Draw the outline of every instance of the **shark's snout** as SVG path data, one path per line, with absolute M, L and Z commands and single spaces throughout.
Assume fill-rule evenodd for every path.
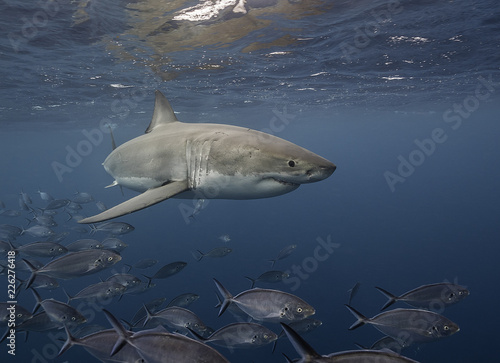
M 309 176 L 309 182 L 314 182 L 323 180 L 331 176 L 336 169 L 336 165 L 328 161 L 327 161 L 321 165 L 319 165 L 312 169 L 307 172 Z

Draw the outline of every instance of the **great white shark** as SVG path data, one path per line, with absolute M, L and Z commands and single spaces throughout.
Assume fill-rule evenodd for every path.
M 152 120 L 145 133 L 115 148 L 103 162 L 104 169 L 115 179 L 112 185 L 118 185 L 143 193 L 97 215 L 80 220 L 79 223 L 95 223 L 125 215 L 145 208 L 170 198 L 227 199 L 252 199 L 272 197 L 291 192 L 303 184 L 319 181 L 328 178 L 337 168 L 332 162 L 288 141 L 269 134 L 247 128 L 222 124 L 197 123 L 193 124 L 179 122 L 170 104 L 161 92 L 157 90 Z

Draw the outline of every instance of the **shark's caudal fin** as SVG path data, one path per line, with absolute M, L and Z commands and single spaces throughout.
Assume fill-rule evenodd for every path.
M 150 189 L 143 193 L 122 203 L 103 212 L 97 215 L 80 220 L 79 223 L 83 223 L 86 224 L 99 222 L 118 217 L 143 209 L 172 197 L 188 189 L 187 181 L 176 181 L 156 188 Z
M 179 122 L 169 102 L 163 94 L 159 90 L 155 90 L 155 105 L 152 120 L 145 133 L 150 133 L 156 128 L 161 126 L 167 124 L 174 122 Z

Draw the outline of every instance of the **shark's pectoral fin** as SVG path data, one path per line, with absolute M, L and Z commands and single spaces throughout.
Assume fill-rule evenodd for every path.
M 80 220 L 79 223 L 94 223 L 103 221 L 122 216 L 143 209 L 172 197 L 184 191 L 188 190 L 188 185 L 186 180 L 182 181 L 178 181 L 172 182 L 157 188 L 150 189 L 141 194 L 107 210 L 97 215 Z

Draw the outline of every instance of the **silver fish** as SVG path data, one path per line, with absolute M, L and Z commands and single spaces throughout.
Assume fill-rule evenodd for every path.
M 81 239 L 74 242 L 73 242 L 66 246 L 67 250 L 73 252 L 80 251 L 92 249 L 101 249 L 103 248 L 102 244 L 98 241 L 94 239 Z
M 389 299 L 381 309 L 382 311 L 397 301 L 401 301 L 418 308 L 432 309 L 441 308 L 454 304 L 462 300 L 470 294 L 470 293 L 465 287 L 451 283 L 437 283 L 435 284 L 423 285 L 407 292 L 399 296 L 394 295 L 387 291 L 379 287 L 375 287 Z
M 47 201 L 51 201 L 55 199 L 50 195 L 50 194 L 46 192 L 40 191 L 40 188 L 37 192 L 42 200 Z
M 0 215 L 6 217 L 17 217 L 21 215 L 21 212 L 18 210 L 7 209 L 0 211 Z
M 369 362 L 386 363 L 418 363 L 418 362 L 390 351 L 370 350 L 362 350 L 338 352 L 327 355 L 321 355 L 314 350 L 303 338 L 287 325 L 283 323 L 280 323 L 288 338 L 297 352 L 302 358 L 293 361 L 297 363 L 328 363 L 332 362 L 353 363 Z M 288 362 L 293 362 L 289 358 L 285 356 Z
M 72 200 L 74 203 L 83 204 L 91 202 L 95 199 L 93 197 L 91 194 L 84 192 L 77 192 L 75 197 Z
M 68 205 L 71 202 L 67 199 L 54 199 L 49 202 L 47 206 L 43 209 L 44 211 L 49 210 L 54 210 L 62 208 Z
M 181 271 L 187 264 L 187 263 L 182 261 L 178 261 L 176 262 L 170 263 L 166 265 L 161 268 L 151 277 L 145 276 L 149 279 L 163 279 L 171 276 Z
M 172 334 L 164 332 L 152 331 L 144 331 L 133 333 L 126 331 L 117 319 L 113 316 L 107 310 L 103 309 L 103 311 L 117 333 L 119 337 L 110 355 L 116 354 L 124 346 L 123 342 L 127 343 L 136 349 L 143 358 L 149 363 L 228 363 L 230 362 L 214 349 L 202 343 L 179 334 Z
M 275 259 L 269 260 L 270 263 L 271 261 L 271 267 L 273 267 L 276 261 L 281 260 L 287 257 L 295 250 L 297 246 L 296 244 L 293 244 L 286 247 L 285 247 L 281 250 L 280 251 Z
M 86 250 L 84 251 L 72 252 L 58 258 L 37 269 L 27 261 L 24 260 L 26 264 L 30 267 L 32 273 L 27 283 L 26 289 L 30 287 L 36 275 L 42 274 L 56 278 L 69 279 L 98 272 L 113 265 L 121 260 L 121 256 L 113 251 L 105 250 Z
M 186 307 L 190 305 L 194 302 L 199 299 L 200 296 L 196 294 L 192 293 L 186 293 L 178 296 L 171 300 L 167 305 L 167 307 L 177 306 L 178 307 Z
M 187 309 L 179 307 L 173 306 L 161 310 L 154 313 L 151 313 L 145 306 L 146 317 L 143 322 L 143 326 L 146 326 L 149 322 L 154 320 L 158 321 L 158 320 L 165 324 L 170 328 L 185 334 L 189 333 L 189 330 L 194 331 L 202 336 L 206 336 L 209 329 L 195 313 Z
M 196 336 L 199 339 L 206 343 L 210 343 L 227 348 L 251 348 L 258 347 L 269 344 L 278 339 L 278 336 L 273 332 L 262 325 L 254 323 L 233 323 L 219 329 L 206 338 L 204 338 L 200 335 L 192 331 Z
M 67 248 L 57 243 L 51 242 L 34 242 L 32 243 L 26 244 L 18 247 L 16 250 L 20 253 L 24 255 L 35 257 L 54 257 L 62 255 L 68 252 Z
M 349 311 L 357 318 L 356 322 L 352 324 L 349 330 L 355 329 L 365 324 L 370 324 L 383 333 L 393 338 L 404 347 L 406 347 L 414 343 L 428 342 L 453 335 L 460 330 L 457 324 L 439 314 L 427 310 L 415 309 L 396 309 L 381 313 L 371 318 L 367 318 L 350 306 L 346 305 Z
M 96 227 L 92 227 L 91 232 L 92 233 L 100 232 L 104 232 L 113 235 L 120 235 L 132 232 L 135 228 L 131 225 L 127 223 L 121 222 L 108 222 L 100 225 Z
M 101 201 L 97 201 L 99 202 L 96 202 L 96 207 L 97 207 L 99 211 L 103 212 L 108 209 L 106 205 Z
M 35 221 L 40 225 L 48 227 L 55 227 L 57 226 L 57 222 L 54 220 L 52 216 L 48 215 L 41 215 L 39 216 L 34 216 L 33 220 L 31 221 Z
M 130 266 L 130 268 L 143 269 L 145 269 L 153 266 L 159 261 L 155 259 L 151 259 L 147 258 L 148 259 L 142 259 Z
M 14 314 L 15 320 L 16 325 L 18 325 L 32 317 L 32 314 L 25 308 L 18 304 L 12 304 L 4 302 L 0 302 L 0 326 L 7 326 L 11 317 L 11 314 Z
M 32 290 L 37 302 L 35 306 L 34 311 L 35 311 L 41 306 L 46 313 L 48 317 L 60 327 L 64 326 L 73 327 L 77 325 L 82 324 L 86 322 L 86 318 L 76 309 L 69 305 L 53 299 L 42 300 L 39 294 L 34 290 Z
M 26 193 L 22 191 L 21 192 L 20 194 L 21 198 L 25 204 L 32 204 L 32 201 L 29 195 Z
M 112 250 L 118 252 L 120 252 L 129 246 L 124 242 L 121 240 L 117 238 L 107 238 L 101 242 L 104 249 Z
M 73 300 L 80 299 L 110 299 L 116 296 L 118 296 L 124 293 L 126 289 L 126 287 L 114 281 L 105 281 L 90 285 L 83 289 L 73 296 L 69 295 L 64 289 L 68 299 L 68 303 Z
M 27 229 L 23 229 L 21 233 L 22 236 L 25 233 L 27 233 L 34 237 L 48 237 L 55 234 L 55 232 L 51 229 L 45 226 L 40 225 L 36 225 Z
M 277 322 L 284 321 L 290 322 L 301 320 L 315 314 L 315 309 L 303 300 L 296 296 L 282 291 L 256 288 L 244 291 L 233 297 L 229 291 L 224 288 L 220 282 L 214 279 L 216 285 L 223 298 L 223 301 L 220 309 L 219 316 L 223 313 L 230 304 L 233 303 L 249 316 L 256 320 L 261 321 Z
M 113 275 L 106 279 L 106 281 L 113 282 L 117 283 L 125 287 L 125 290 L 131 289 L 140 284 L 141 284 L 141 280 L 135 276 L 130 274 L 122 273 L 118 273 Z
M 1 224 L 0 227 L 0 233 L 3 233 L 7 235 L 9 237 L 5 238 L 8 239 L 12 240 L 21 235 L 23 230 L 20 228 L 19 227 L 7 224 Z
M 218 247 L 213 249 L 206 253 L 204 253 L 199 250 L 197 250 L 198 254 L 200 255 L 196 256 L 198 255 L 193 254 L 193 256 L 197 261 L 201 261 L 202 258 L 207 257 L 214 258 L 218 258 L 226 256 L 233 251 L 231 250 L 233 249 L 226 247 Z
M 60 233 L 54 234 L 50 236 L 46 239 L 46 241 L 51 242 L 58 243 L 65 239 L 69 234 L 70 233 L 66 231 Z
M 307 318 L 296 322 L 292 322 L 288 324 L 287 325 L 292 328 L 295 332 L 300 333 L 307 333 L 312 331 L 322 325 L 322 321 L 315 319 L 311 318 Z M 284 333 L 284 331 L 281 332 L 279 336 L 281 337 Z
M 53 321 L 45 311 L 39 313 L 24 321 L 20 324 L 16 326 L 16 332 L 25 331 L 30 331 L 41 332 L 59 328 L 62 326 L 55 321 Z
M 260 282 L 273 283 L 281 282 L 289 277 L 289 275 L 287 272 L 272 270 L 271 271 L 267 271 L 261 274 L 261 275 L 254 279 L 247 276 L 244 277 L 251 281 L 251 288 L 253 288 L 254 287 L 256 282 Z
M 52 290 L 58 288 L 59 284 L 57 280 L 51 277 L 43 275 L 37 275 L 32 282 L 31 287 L 31 288 L 42 289 Z M 20 286 L 26 283 L 24 280 L 23 282 L 21 282 Z
M 91 355 L 104 362 L 140 363 L 144 361 L 135 348 L 127 344 L 111 357 L 110 358 L 112 350 L 119 337 L 118 333 L 113 329 L 97 331 L 79 338 L 74 337 L 66 327 L 65 327 L 67 339 L 60 351 L 59 356 L 67 350 L 75 345 L 83 347 Z

